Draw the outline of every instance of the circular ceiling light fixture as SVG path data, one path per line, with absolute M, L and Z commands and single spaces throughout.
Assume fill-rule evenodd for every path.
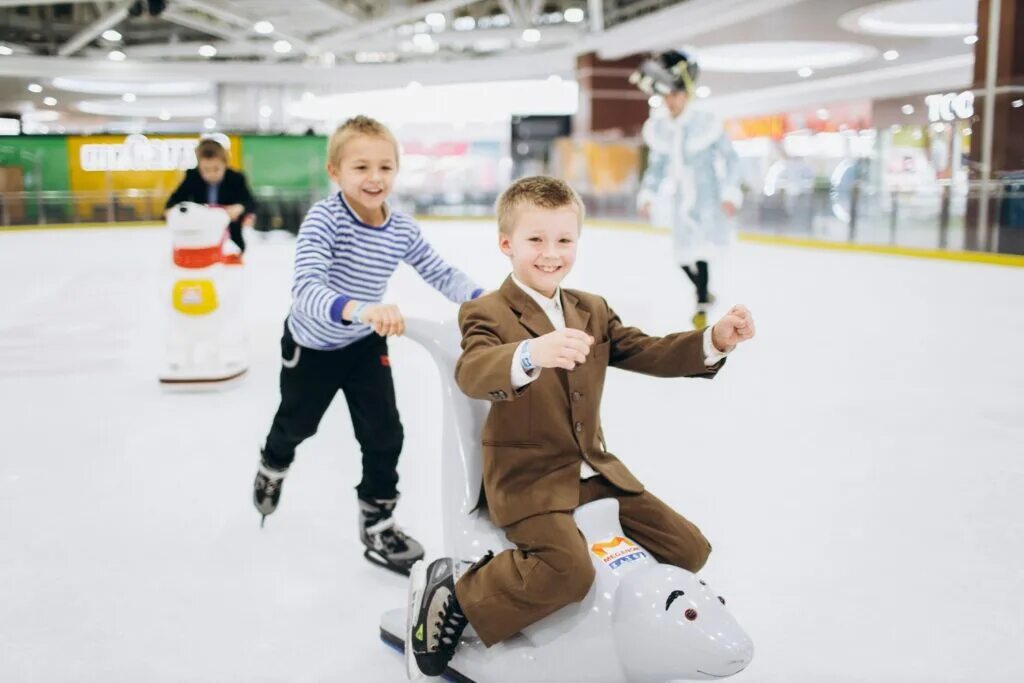
M 283 54 L 287 54 L 292 50 L 292 46 L 290 42 L 284 39 L 276 41 L 273 45 L 273 49 L 276 53 Z
M 539 30 L 532 28 L 528 28 L 523 31 L 521 36 L 524 41 L 530 43 L 538 43 L 541 39 L 541 34 Z
M 128 92 L 148 96 L 182 96 L 203 94 L 211 91 L 212 87 L 209 82 L 197 81 L 169 81 L 165 82 L 147 81 L 132 81 L 110 80 L 93 78 L 55 77 L 52 82 L 53 87 L 60 90 L 90 94 L 113 95 Z
M 198 49 L 198 54 L 206 58 L 210 58 L 215 57 L 217 53 L 216 47 L 210 44 L 203 44 Z
M 564 11 L 563 16 L 565 21 L 571 23 L 578 23 L 584 21 L 584 10 L 580 8 L 569 8 Z
M 850 11 L 840 17 L 838 21 L 840 27 L 853 32 L 882 35 L 918 37 L 936 37 L 969 35 L 976 31 L 977 3 L 966 0 L 899 0 L 886 2 L 879 2 Z
M 113 29 L 108 29 L 101 34 L 103 39 L 112 42 L 120 42 L 123 37 L 121 33 Z
M 40 93 L 44 90 L 41 84 L 35 83 L 30 83 L 27 87 L 28 90 L 33 93 Z
M 258 33 L 264 35 L 270 34 L 274 32 L 274 27 L 272 23 L 264 20 L 254 23 L 253 30 Z
M 178 118 L 202 118 L 216 113 L 216 104 L 212 101 L 173 98 L 159 99 L 148 98 L 144 101 L 126 102 L 120 98 L 112 99 L 84 100 L 77 104 L 76 108 L 83 113 L 114 117 L 129 117 L 154 118 L 164 114 Z
M 107 55 L 110 60 L 117 62 L 121 62 L 126 60 L 126 54 L 119 50 L 112 50 Z
M 763 42 L 737 43 L 711 46 L 698 50 L 696 55 L 702 70 L 710 72 L 747 73 L 790 72 L 803 68 L 822 69 L 841 67 L 865 61 L 876 56 L 879 51 L 874 47 L 857 43 L 813 41 L 767 41 Z

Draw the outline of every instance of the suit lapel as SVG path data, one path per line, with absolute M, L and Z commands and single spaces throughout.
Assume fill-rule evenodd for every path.
M 590 316 L 590 312 L 578 307 L 579 299 L 569 291 L 562 289 L 562 304 L 566 327 L 586 331 Z
M 512 280 L 509 275 L 500 287 L 501 292 L 517 315 L 521 324 L 536 337 L 553 332 L 554 328 L 547 316 L 537 303 L 518 286 Z

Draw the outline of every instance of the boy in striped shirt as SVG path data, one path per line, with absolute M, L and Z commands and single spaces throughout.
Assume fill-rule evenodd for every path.
M 341 190 L 311 207 L 300 228 L 296 246 L 292 304 L 282 338 L 281 402 L 266 440 L 254 486 L 254 504 L 264 519 L 277 508 L 283 482 L 300 443 L 315 433 L 320 421 L 339 388 L 344 393 L 362 452 L 363 478 L 356 488 L 360 511 L 360 536 L 366 547 L 365 556 L 374 563 L 404 574 L 424 554 L 422 546 L 394 523 L 393 512 L 398 499 L 397 463 L 403 442 L 403 432 L 396 404 L 386 338 L 404 332 L 404 319 L 397 305 L 381 303 L 388 281 L 400 262 L 407 262 L 428 283 L 453 302 L 462 303 L 479 295 L 483 291 L 461 271 L 445 263 L 425 240 L 412 216 L 390 210 L 386 203 L 398 169 L 398 145 L 392 133 L 378 121 L 358 115 L 341 125 L 329 140 L 327 172 Z

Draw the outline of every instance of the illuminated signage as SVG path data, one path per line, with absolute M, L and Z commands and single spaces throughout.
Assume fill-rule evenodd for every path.
M 934 94 L 926 97 L 925 102 L 928 108 L 928 117 L 930 122 L 950 122 L 956 119 L 970 119 L 974 113 L 974 94 L 969 91 L 958 93 Z
M 200 139 L 156 139 L 137 134 L 127 136 L 122 144 L 83 144 L 80 149 L 80 166 L 85 171 L 117 172 L 122 171 L 156 171 L 185 170 L 195 167 L 197 163 L 194 150 Z M 225 135 L 212 136 L 228 149 L 230 144 Z

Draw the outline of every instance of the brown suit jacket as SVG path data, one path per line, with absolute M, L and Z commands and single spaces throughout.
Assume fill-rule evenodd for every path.
M 538 379 L 516 391 L 511 385 L 511 363 L 516 348 L 522 341 L 555 331 L 551 323 L 537 303 L 508 277 L 499 290 L 463 304 L 459 313 L 463 352 L 456 366 L 456 380 L 462 391 L 472 398 L 493 401 L 482 432 L 483 485 L 492 522 L 502 527 L 539 513 L 571 510 L 578 506 L 581 458 L 616 486 L 629 492 L 643 492 L 643 486 L 604 445 L 599 414 L 606 369 L 610 366 L 661 377 L 713 377 L 725 361 L 709 368 L 704 365 L 702 331 L 690 331 L 653 338 L 634 327 L 626 327 L 602 297 L 580 291 L 561 289 L 566 326 L 585 331 L 596 339 L 586 362 L 572 371 L 543 369 Z

